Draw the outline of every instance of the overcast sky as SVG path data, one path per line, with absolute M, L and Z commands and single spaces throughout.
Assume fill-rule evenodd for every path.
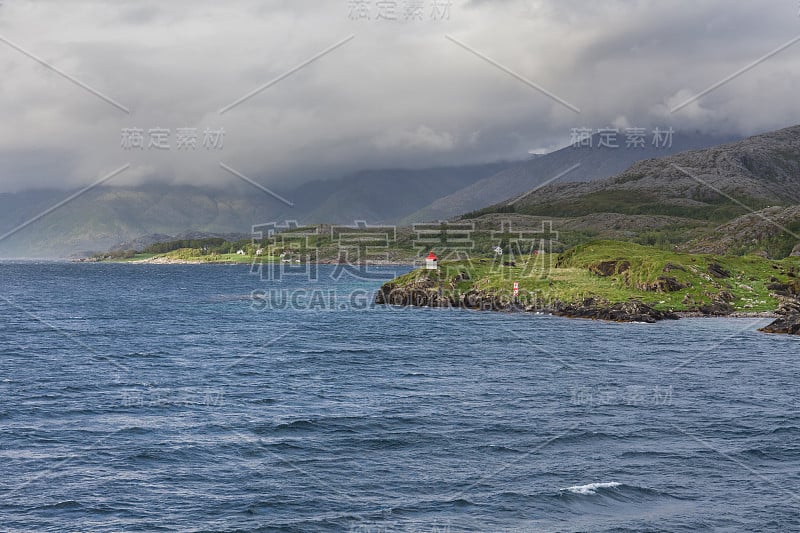
M 121 185 L 156 179 L 172 183 L 225 184 L 234 179 L 218 166 L 220 161 L 264 184 L 279 186 L 310 179 L 331 178 L 364 168 L 433 166 L 525 158 L 528 152 L 555 148 L 569 141 L 571 127 L 668 127 L 748 134 L 800 123 L 800 42 L 791 45 L 676 112 L 671 109 L 800 36 L 800 6 L 796 0 L 602 0 L 453 0 L 448 12 L 445 0 L 366 1 L 368 20 L 350 0 L 36 0 L 2 0 L 0 18 L 0 192 L 47 186 L 72 187 L 89 184 L 128 162 L 132 167 L 108 183 Z M 145 146 L 150 142 L 148 129 L 169 128 L 169 150 L 125 150 L 121 145 L 123 128 L 143 128 Z M 222 114 L 221 110 L 339 43 L 339 47 Z M 197 128 L 198 150 L 177 150 L 177 128 Z M 225 130 L 224 147 L 203 148 L 204 129 Z M 32 54 L 86 87 L 81 87 L 24 54 Z M 476 54 L 507 67 L 507 73 Z

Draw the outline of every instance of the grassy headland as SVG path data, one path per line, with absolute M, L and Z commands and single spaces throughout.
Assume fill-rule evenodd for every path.
M 442 263 L 438 272 L 416 270 L 383 285 L 378 302 L 419 305 L 451 305 L 501 309 L 515 307 L 531 310 L 554 310 L 591 305 L 604 308 L 636 300 L 659 312 L 694 312 L 706 314 L 773 312 L 779 307 L 783 294 L 800 295 L 800 257 L 772 260 L 757 256 L 722 256 L 679 253 L 632 243 L 613 241 L 598 241 L 576 246 L 565 252 L 535 255 L 510 259 L 506 256 Z M 519 297 L 513 297 L 514 282 L 518 283 Z

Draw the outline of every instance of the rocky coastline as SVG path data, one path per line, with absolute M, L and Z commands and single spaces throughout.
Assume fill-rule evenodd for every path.
M 778 317 L 774 322 L 759 330 L 765 333 L 775 334 L 796 335 L 800 335 L 800 281 L 796 281 L 786 284 L 775 284 L 770 287 L 774 290 L 775 296 L 779 297 L 780 305 L 776 313 Z
M 410 284 L 386 283 L 376 292 L 375 304 L 384 305 L 423 307 L 453 308 L 505 312 L 524 312 L 550 314 L 555 316 L 625 323 L 645 323 L 652 324 L 660 321 L 694 317 L 777 318 L 773 323 L 759 330 L 766 333 L 800 335 L 800 286 L 793 284 L 774 286 L 775 295 L 781 298 L 781 306 L 774 312 L 748 312 L 735 311 L 731 305 L 723 299 L 719 299 L 711 304 L 702 306 L 692 311 L 675 312 L 658 310 L 649 304 L 637 299 L 613 303 L 600 298 L 591 297 L 575 302 L 554 301 L 550 302 L 529 301 L 525 302 L 486 291 L 473 290 L 456 295 L 443 291 L 433 279 L 423 277 Z
M 501 296 L 474 291 L 455 297 L 439 294 L 438 289 L 424 282 L 412 287 L 401 287 L 388 282 L 376 293 L 375 303 L 381 305 L 424 307 L 455 308 L 503 312 L 520 312 L 541 313 L 570 318 L 577 318 L 618 322 L 654 323 L 663 320 L 678 320 L 682 316 L 677 313 L 660 311 L 643 302 L 634 299 L 620 303 L 610 303 L 601 299 L 588 298 L 580 302 L 559 302 L 561 301 L 525 303 L 508 299 Z M 702 314 L 698 316 L 720 316 L 722 315 Z

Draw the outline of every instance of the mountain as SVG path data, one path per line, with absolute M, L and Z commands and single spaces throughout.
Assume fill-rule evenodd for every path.
M 448 219 L 514 197 L 550 181 L 563 174 L 556 182 L 560 183 L 583 182 L 610 177 L 622 172 L 636 162 L 695 149 L 705 148 L 734 140 L 732 136 L 707 135 L 697 132 L 674 132 L 671 143 L 661 143 L 658 147 L 653 145 L 653 137 L 648 136 L 643 147 L 626 147 L 626 137 L 622 133 L 616 140 L 617 148 L 610 147 L 603 140 L 600 134 L 594 134 L 588 143 L 592 146 L 569 147 L 511 166 L 493 175 L 478 181 L 452 194 L 436 200 L 402 220 L 407 223 Z
M 660 158 L 636 162 L 623 172 L 613 177 L 588 182 L 551 184 L 516 196 L 467 216 L 474 219 L 514 215 L 552 218 L 559 221 L 593 220 L 592 232 L 606 234 L 619 225 L 619 216 L 625 216 L 625 230 L 631 239 L 642 241 L 646 237 L 668 242 L 690 251 L 720 254 L 764 253 L 772 257 L 784 257 L 793 252 L 800 241 L 800 125 L 701 150 L 693 150 Z M 653 215 L 674 221 L 657 228 L 652 228 Z
M 120 243 L 150 234 L 174 235 L 189 230 L 222 233 L 248 233 L 254 220 L 264 220 L 276 202 L 269 202 L 263 193 L 254 194 L 241 188 L 223 190 L 184 186 L 178 187 L 148 185 L 140 187 L 100 187 L 90 190 L 55 209 L 39 219 L 35 218 L 70 196 L 68 191 L 42 191 L 0 195 L 0 234 L 4 234 L 22 226 L 18 231 L 0 240 L 0 257 L 40 258 L 64 257 L 109 249 Z
M 393 224 L 425 205 L 437 199 L 469 186 L 508 167 L 512 163 L 501 162 L 482 165 L 446 167 L 417 170 L 395 169 L 362 171 L 341 180 L 313 181 L 300 185 L 286 196 L 295 203 L 295 208 L 285 211 L 285 218 L 294 218 L 307 223 L 328 223 L 351 224 L 356 220 L 365 220 L 373 224 Z
M 800 255 L 800 204 L 788 207 L 772 207 L 738 217 L 717 227 L 700 238 L 690 241 L 684 248 L 691 252 L 700 253 L 723 254 L 727 253 L 764 252 L 771 257 L 783 257 L 789 255 Z
M 514 212 L 537 215 L 578 216 L 600 212 L 611 212 L 627 214 L 660 214 L 711 220 L 729 220 L 744 213 L 774 205 L 792 205 L 800 203 L 800 125 L 703 150 L 695 150 L 660 158 L 637 162 L 625 171 L 611 178 L 582 183 L 552 184 L 496 206 L 489 210 L 506 209 L 512 203 Z
M 310 182 L 275 192 L 295 203 L 290 207 L 245 182 L 233 181 L 225 188 L 185 186 L 147 185 L 136 187 L 98 187 L 79 195 L 69 202 L 61 204 L 75 192 L 54 190 L 30 191 L 12 194 L 0 194 L 0 257 L 35 258 L 66 257 L 117 248 L 125 242 L 151 243 L 191 232 L 206 234 L 249 234 L 252 226 L 258 224 L 296 220 L 303 224 L 322 223 L 352 224 L 357 220 L 366 220 L 369 224 L 392 223 L 434 200 L 496 173 L 509 164 L 494 164 L 409 170 L 400 169 L 364 171 L 335 180 Z M 50 209 L 48 214 L 28 223 Z M 17 229 L 12 235 L 4 235 Z

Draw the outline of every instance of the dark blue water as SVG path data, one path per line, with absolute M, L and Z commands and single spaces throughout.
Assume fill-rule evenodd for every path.
M 799 341 L 755 332 L 766 321 L 698 319 L 647 325 L 619 325 L 539 316 L 422 309 L 364 308 L 362 296 L 381 282 L 348 278 L 332 281 L 323 267 L 318 283 L 291 277 L 270 285 L 249 274 L 248 267 L 36 264 L 0 264 L 0 531 L 448 531 L 800 531 Z M 281 307 L 280 297 L 256 311 L 250 291 L 271 288 L 337 291 L 311 305 L 309 298 Z

